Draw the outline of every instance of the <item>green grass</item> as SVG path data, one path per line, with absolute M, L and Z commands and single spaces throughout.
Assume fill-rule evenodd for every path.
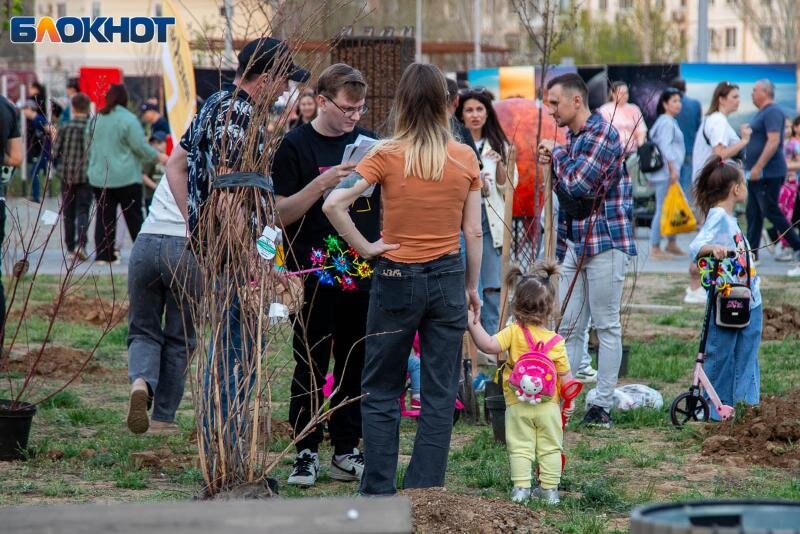
M 701 424 L 674 430 L 668 422 L 668 406 L 675 394 L 689 384 L 698 341 L 679 338 L 667 332 L 699 330 L 702 310 L 646 315 L 648 340 L 625 339 L 631 349 L 627 379 L 657 388 L 664 396 L 664 408 L 614 412 L 615 428 L 608 430 L 582 428 L 579 424 L 584 397 L 576 399 L 579 407 L 565 437 L 566 468 L 561 481 L 562 505 L 552 508 L 532 502 L 544 525 L 561 533 L 608 534 L 626 530 L 623 521 L 633 507 L 650 502 L 724 497 L 800 499 L 800 483 L 788 471 L 742 464 L 735 478 L 721 470 L 712 471 L 707 480 L 689 483 L 686 476 L 693 470 L 705 433 Z M 32 433 L 27 461 L 4 465 L 0 475 L 0 506 L 33 502 L 79 502 L 101 500 L 167 501 L 186 500 L 197 494 L 204 480 L 194 461 L 156 471 L 139 468 L 130 456 L 141 451 L 169 451 L 178 455 L 196 455 L 196 443 L 190 440 L 195 423 L 189 386 L 177 418 L 182 434 L 170 437 L 131 435 L 124 426 L 128 387 L 124 374 L 127 327 L 121 323 L 101 342 L 96 361 L 114 373 L 86 377 L 39 406 Z M 451 491 L 507 500 L 511 485 L 506 447 L 495 443 L 489 426 L 471 426 L 461 421 L 454 428 L 457 444 L 451 448 L 445 486 Z M 784 394 L 800 382 L 800 367 L 796 363 L 800 340 L 763 342 L 760 357 L 763 394 Z M 281 461 L 271 475 L 279 480 L 283 497 L 327 497 L 355 495 L 358 486 L 331 480 L 326 469 L 332 451 L 326 443 L 321 449 L 322 473 L 317 486 L 307 490 L 284 485 L 292 465 L 289 457 Z M 283 370 L 272 385 L 276 419 L 285 420 L 288 414 L 288 393 L 293 357 L 285 343 L 271 358 L 272 370 Z M 53 343 L 88 350 L 102 331 L 99 327 L 58 321 L 55 325 Z M 646 302 L 675 305 L 682 295 L 684 276 L 673 276 L 651 293 Z M 58 280 L 54 277 L 38 277 L 33 294 L 37 303 L 50 302 Z M 400 454 L 411 455 L 417 423 L 404 418 L 400 428 Z M 32 342 L 42 339 L 48 322 L 42 316 L 28 319 L 23 337 Z M 112 289 L 109 278 L 96 278 L 102 298 L 111 299 Z M 289 445 L 289 438 L 279 437 L 267 446 L 268 452 L 280 452 Z M 401 485 L 408 461 L 406 455 L 399 461 L 397 481 Z M 125 277 L 116 277 L 117 298 L 124 298 Z M 93 296 L 93 281 L 87 279 L 77 291 Z M 770 288 L 791 302 L 793 289 Z M 43 383 L 42 392 L 54 391 L 58 384 L 54 381 Z M 0 389 L 7 388 L 6 375 L 1 375 Z M 655 285 L 645 274 L 639 283 Z

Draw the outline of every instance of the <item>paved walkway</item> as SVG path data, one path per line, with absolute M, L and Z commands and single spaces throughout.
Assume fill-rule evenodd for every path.
M 14 262 L 21 258 L 25 249 L 30 249 L 30 272 L 41 258 L 40 274 L 63 274 L 66 269 L 65 257 L 66 252 L 63 246 L 63 226 L 60 220 L 53 226 L 47 226 L 41 222 L 42 214 L 49 210 L 57 214 L 59 208 L 57 200 L 53 198 L 46 199 L 40 210 L 40 205 L 14 197 L 8 201 L 7 208 L 6 240 L 4 246 L 3 272 L 10 273 Z M 689 257 L 660 260 L 652 260 L 648 258 L 649 247 L 648 242 L 649 228 L 637 228 L 637 243 L 639 254 L 631 263 L 631 269 L 643 273 L 688 273 Z M 122 254 L 122 261 L 120 265 L 112 266 L 98 266 L 89 261 L 79 264 L 76 275 L 88 272 L 95 274 L 126 274 L 132 242 L 126 233 Z M 758 269 L 760 274 L 773 276 L 785 274 L 792 264 L 776 262 L 770 252 L 763 251 Z M 695 233 L 679 235 L 678 242 L 680 247 L 686 251 Z M 90 251 L 94 246 L 93 224 L 89 231 Z M 38 218 L 40 220 L 31 243 L 34 223 Z

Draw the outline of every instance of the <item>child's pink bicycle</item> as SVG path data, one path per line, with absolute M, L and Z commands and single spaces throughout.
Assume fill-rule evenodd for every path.
M 706 374 L 703 367 L 706 354 L 706 346 L 710 321 L 713 315 L 717 280 L 716 276 L 711 276 L 699 349 L 696 359 L 692 383 L 688 390 L 674 399 L 670 408 L 670 417 L 673 425 L 679 427 L 690 421 L 707 421 L 710 414 L 709 400 L 713 404 L 721 420 L 725 421 L 733 416 L 734 408 L 722 403 Z M 717 273 L 718 261 L 712 257 L 706 260 L 712 263 L 712 273 Z M 729 252 L 728 257 L 733 258 L 737 255 L 733 252 Z M 709 398 L 706 401 L 705 394 Z

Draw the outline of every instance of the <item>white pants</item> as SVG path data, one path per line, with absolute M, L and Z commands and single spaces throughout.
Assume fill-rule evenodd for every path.
M 617 381 L 622 354 L 622 330 L 620 318 L 620 310 L 625 274 L 629 259 L 628 255 L 621 251 L 612 249 L 592 257 L 585 257 L 581 270 L 577 272 L 577 264 L 580 259 L 569 245 L 563 262 L 559 290 L 562 304 L 573 279 L 577 277 L 558 332 L 564 337 L 572 371 L 577 372 L 581 365 L 587 341 L 587 328 L 590 317 L 597 332 L 599 343 L 598 354 L 597 405 L 610 410 Z

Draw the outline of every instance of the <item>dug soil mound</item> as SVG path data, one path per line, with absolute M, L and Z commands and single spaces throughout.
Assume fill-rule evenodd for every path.
M 39 348 L 34 349 L 20 357 L 10 356 L 8 363 L 8 370 L 27 374 L 30 368 L 35 365 L 33 375 L 56 378 L 70 378 L 78 374 L 99 374 L 107 370 L 91 360 L 87 361 L 91 354 L 87 351 L 55 345 L 48 345 L 39 357 Z
M 505 500 L 495 499 L 452 493 L 440 488 L 402 490 L 401 494 L 411 498 L 413 520 L 415 532 L 429 534 L 450 534 L 461 533 L 478 534 L 500 532 L 506 533 L 551 532 L 548 528 L 542 526 L 536 513 L 527 507 Z
M 762 340 L 781 340 L 791 336 L 797 336 L 800 332 L 800 308 L 795 307 L 784 303 L 781 307 L 765 307 L 763 311 L 763 325 Z
M 771 396 L 763 398 L 759 406 L 748 407 L 744 416 L 734 424 L 724 423 L 714 424 L 710 428 L 710 436 L 705 439 L 702 446 L 703 453 L 715 460 L 729 458 L 736 460 L 741 459 L 742 463 L 752 463 L 796 469 L 800 468 L 800 390 L 796 390 L 784 397 Z
M 63 321 L 81 324 L 91 324 L 97 326 L 114 325 L 127 317 L 128 311 L 128 301 L 122 301 L 114 303 L 96 297 L 90 298 L 75 294 L 66 295 L 56 311 L 56 302 L 41 305 L 35 308 L 32 313 L 45 316 L 51 318 L 57 314 L 56 318 Z

